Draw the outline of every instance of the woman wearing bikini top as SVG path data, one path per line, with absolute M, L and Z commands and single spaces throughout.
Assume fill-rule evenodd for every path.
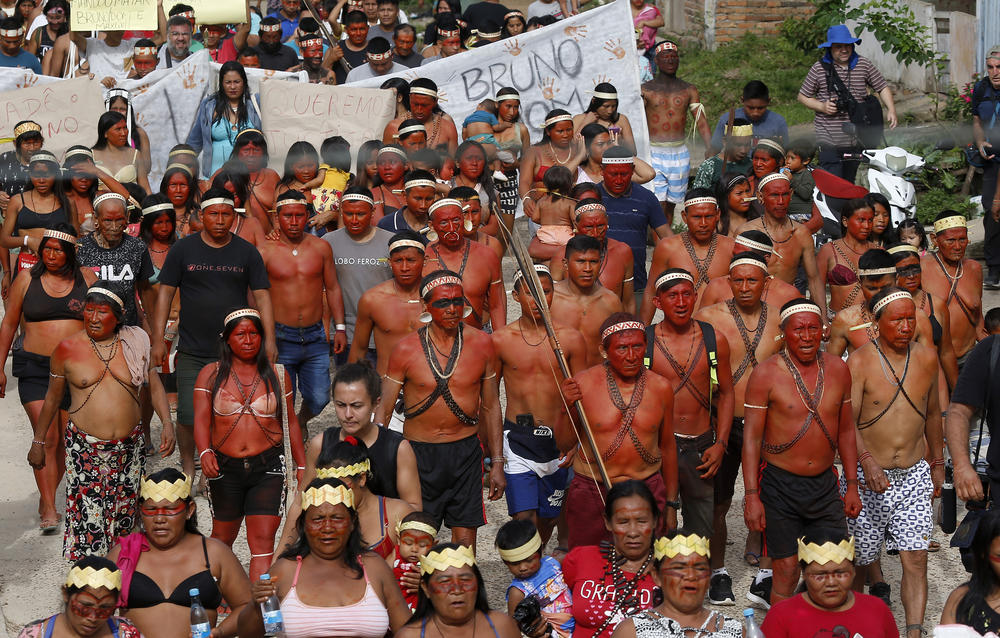
M 232 546 L 246 517 L 247 539 L 251 554 L 250 575 L 253 580 L 266 570 L 273 554 L 274 539 L 284 508 L 285 466 L 283 423 L 287 422 L 291 450 L 300 478 L 304 460 L 302 437 L 294 408 L 294 395 L 290 379 L 284 370 L 279 373 L 268 360 L 263 345 L 263 326 L 258 311 L 246 308 L 229 313 L 224 322 L 219 362 L 205 366 L 196 379 L 194 390 L 194 436 L 204 474 L 208 479 L 213 518 L 212 536 Z
M 862 302 L 860 285 L 858 281 L 858 260 L 870 247 L 869 238 L 872 231 L 873 210 L 864 199 L 851 199 L 845 203 L 842 213 L 842 224 L 844 228 L 844 237 L 823 245 L 817 257 L 817 268 L 825 275 L 831 296 L 829 307 L 830 312 L 837 312 L 846 307 Z
M 120 182 L 138 184 L 146 194 L 152 193 L 148 178 L 149 169 L 140 156 L 140 149 L 129 146 L 129 132 L 127 118 L 119 112 L 109 111 L 101 115 L 98 124 L 98 139 L 93 147 L 95 164 Z

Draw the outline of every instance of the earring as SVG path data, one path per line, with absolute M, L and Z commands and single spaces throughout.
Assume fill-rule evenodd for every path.
M 437 232 L 432 228 L 428 227 L 428 229 L 426 233 L 426 237 L 429 242 L 434 242 L 438 241 L 439 237 Z
M 419 322 L 426 324 L 430 323 L 432 321 L 432 317 L 429 312 L 422 312 L 418 318 Z
M 470 305 L 466 304 L 464 308 L 463 315 L 463 319 L 467 318 L 473 313 L 473 309 Z
M 473 225 L 472 220 L 468 218 L 464 220 L 463 225 L 465 232 L 471 232 L 473 228 Z

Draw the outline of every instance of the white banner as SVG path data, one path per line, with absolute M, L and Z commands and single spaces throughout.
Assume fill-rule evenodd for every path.
M 599 82 L 611 82 L 617 89 L 620 97 L 619 108 L 631 121 L 639 155 L 648 157 L 648 137 L 640 87 L 635 36 L 628 0 L 616 1 L 551 25 L 397 74 L 408 81 L 423 76 L 437 83 L 441 106 L 454 120 L 460 131 L 462 122 L 482 100 L 493 97 L 500 88 L 511 85 L 521 93 L 521 120 L 527 125 L 533 141 L 540 140 L 542 123 L 547 112 L 560 107 L 574 114 L 584 112 L 591 99 L 589 92 Z M 379 87 L 390 75 L 352 83 L 358 86 Z
M 25 69 L 3 69 L 7 72 L 0 76 L 0 86 L 4 90 L 0 95 L 0 137 L 7 138 L 12 136 L 15 125 L 21 120 L 32 120 L 41 125 L 45 148 L 60 158 L 65 150 L 75 144 L 93 145 L 97 137 L 97 122 L 103 111 L 103 88 L 97 80 L 82 78 L 65 81 L 57 85 L 46 82 L 33 82 L 40 77 Z M 13 150 L 13 141 L 0 144 L 0 152 Z

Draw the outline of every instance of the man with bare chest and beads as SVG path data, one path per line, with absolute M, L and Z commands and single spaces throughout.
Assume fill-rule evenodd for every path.
M 856 433 L 851 407 L 851 376 L 846 364 L 838 357 L 821 351 L 823 324 L 820 306 L 804 298 L 785 303 L 779 317 L 785 347 L 755 368 L 750 377 L 745 398 L 745 427 L 742 465 L 745 491 L 744 517 L 749 530 L 766 531 L 767 552 L 772 557 L 773 581 L 769 605 L 791 597 L 800 578 L 796 540 L 814 529 L 847 534 L 846 517 L 856 518 L 862 509 L 858 491 Z M 842 498 L 833 464 L 838 451 L 844 467 L 846 492 Z
M 655 306 L 663 312 L 665 320 L 647 329 L 646 367 L 670 381 L 673 392 L 673 428 L 677 451 L 677 467 L 684 531 L 708 538 L 712 537 L 714 498 L 714 479 L 726 451 L 733 415 L 733 391 L 728 339 L 710 325 L 693 319 L 695 304 L 694 277 L 681 268 L 671 268 L 661 272 L 655 280 L 652 295 Z M 713 428 L 712 415 L 713 402 L 718 410 L 718 419 Z
M 683 201 L 690 172 L 690 153 L 685 143 L 685 132 L 689 110 L 694 120 L 694 124 L 703 140 L 708 154 L 712 155 L 711 132 L 696 86 L 677 78 L 679 55 L 678 46 L 669 40 L 657 44 L 654 49 L 654 60 L 659 72 L 654 79 L 641 85 L 641 95 L 644 103 L 651 147 L 651 163 L 656 172 L 653 184 L 656 197 L 661 203 L 668 225 L 672 225 L 674 207 Z
M 505 483 L 497 357 L 490 336 L 462 321 L 469 310 L 460 278 L 453 271 L 439 270 L 426 275 L 421 282 L 421 296 L 426 310 L 420 321 L 428 324 L 400 340 L 392 352 L 383 378 L 381 407 L 377 416 L 380 423 L 388 423 L 399 392 L 403 391 L 404 437 L 409 440 L 417 460 L 424 510 L 451 528 L 453 542 L 475 547 L 476 529 L 485 524 L 482 490 L 483 447 L 490 451 L 489 498 L 497 501 L 503 494 Z
M 659 240 L 653 254 L 649 273 L 659 273 L 672 268 L 680 268 L 692 274 L 694 279 L 695 304 L 710 281 L 727 273 L 735 242 L 730 238 L 717 232 L 719 209 L 717 200 L 709 189 L 692 189 L 686 194 L 681 216 L 689 229 L 679 234 Z M 654 299 L 656 292 L 654 279 L 650 278 L 642 298 L 641 319 L 648 325 L 655 314 Z
M 608 317 L 601 326 L 601 345 L 607 356 L 606 361 L 564 380 L 561 385 L 566 402 L 582 401 L 600 458 L 611 482 L 615 483 L 630 479 L 642 480 L 649 486 L 663 514 L 662 522 L 667 530 L 676 529 L 678 502 L 677 449 L 673 433 L 673 393 L 668 380 L 646 368 L 643 361 L 647 347 L 645 326 L 631 314 L 619 312 Z M 570 483 L 565 508 L 569 533 L 569 547 L 597 544 L 609 536 L 602 517 L 604 488 L 595 453 L 587 442 L 582 442 L 573 461 L 574 476 Z M 571 419 L 581 441 L 586 441 L 577 414 L 562 417 Z

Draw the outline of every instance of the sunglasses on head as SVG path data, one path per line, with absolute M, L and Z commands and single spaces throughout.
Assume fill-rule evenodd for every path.
M 451 306 L 462 307 L 465 303 L 464 297 L 459 297 L 439 299 L 430 303 L 430 306 L 439 309 L 445 309 Z

